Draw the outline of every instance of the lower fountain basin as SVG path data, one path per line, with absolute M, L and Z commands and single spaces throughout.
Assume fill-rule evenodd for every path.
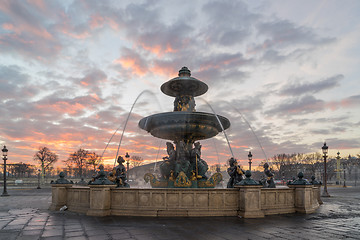
M 139 127 L 145 130 L 155 137 L 175 141 L 186 140 L 195 141 L 210 138 L 216 136 L 220 132 L 230 127 L 230 121 L 226 118 L 222 116 L 203 112 L 194 112 L 177 111 L 173 112 L 168 112 L 156 114 L 144 118 L 139 121 Z

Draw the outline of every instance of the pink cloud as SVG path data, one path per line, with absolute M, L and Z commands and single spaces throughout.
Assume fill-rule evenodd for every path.
M 71 104 L 67 102 L 59 101 L 59 102 L 49 105 L 37 105 L 37 108 L 40 109 L 50 109 L 53 111 L 55 111 L 61 113 L 67 113 L 71 115 L 77 114 L 78 113 L 86 107 L 81 104 L 77 103 L 73 104 Z
M 158 75 L 162 75 L 170 78 L 171 77 L 175 74 L 173 73 L 178 71 L 177 70 L 175 67 L 168 66 L 164 66 L 157 64 L 156 64 L 150 68 L 150 70 L 153 74 Z
M 80 32 L 82 33 L 77 33 L 72 30 L 72 29 L 65 26 L 64 26 L 60 28 L 60 30 L 62 33 L 75 39 L 85 39 L 89 37 L 90 37 L 90 33 L 86 31 Z
M 92 15 L 90 19 L 90 26 L 93 30 L 95 28 L 102 27 L 104 24 L 105 20 L 102 16 L 98 15 Z
M 329 108 L 334 111 L 341 107 L 344 108 L 352 108 L 352 107 L 360 105 L 360 95 L 355 95 L 357 96 L 351 96 L 347 98 L 343 99 L 339 101 L 332 101 L 327 103 L 326 106 Z
M 124 68 L 132 71 L 132 73 L 138 75 L 138 76 L 142 76 L 146 74 L 147 72 L 147 68 L 144 66 L 140 57 L 127 55 L 128 56 L 123 56 L 118 59 L 114 60 L 114 62 L 112 63 L 119 64 Z
M 146 50 L 158 56 L 159 57 L 163 56 L 164 54 L 171 53 L 175 53 L 179 50 L 173 49 L 170 43 L 167 43 L 166 46 L 158 45 L 149 46 L 145 41 L 144 43 L 140 43 L 141 47 Z
M 45 11 L 47 9 L 46 6 L 45 2 L 42 0 L 28 0 L 26 1 L 30 3 L 30 4 L 35 6 L 39 9 L 43 11 Z
M 0 5 L 0 10 L 1 10 L 9 16 L 10 16 L 13 21 L 16 21 L 12 23 L 6 23 L 8 24 L 4 26 L 9 28 L 6 30 L 12 30 L 18 34 L 24 33 L 28 33 L 37 37 L 47 39 L 53 39 L 53 36 L 48 32 L 46 28 L 40 25 L 30 21 L 24 17 L 23 16 L 19 16 L 19 13 L 13 10 L 15 3 L 11 1 L 8 1 L 4 0 Z M 21 6 L 16 6 L 19 7 Z

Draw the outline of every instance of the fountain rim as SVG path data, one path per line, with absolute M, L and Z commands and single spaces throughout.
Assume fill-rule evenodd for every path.
M 164 124 L 163 121 L 164 121 L 163 117 L 166 116 L 171 116 L 172 118 L 173 119 L 168 119 L 169 121 L 174 119 L 177 116 L 181 118 L 176 118 L 177 121 L 182 121 L 186 122 L 187 121 L 186 116 L 189 116 L 189 120 L 191 118 L 190 116 L 194 117 L 195 116 L 199 117 L 203 116 L 216 119 L 216 116 L 218 116 L 222 125 L 224 130 L 228 129 L 231 125 L 229 119 L 223 116 L 217 114 L 204 112 L 193 112 L 179 111 L 175 111 L 173 112 L 166 112 L 158 113 L 145 117 L 140 120 L 138 124 L 141 129 L 148 131 L 150 131 L 147 126 L 146 122 L 150 120 L 151 121 L 152 120 L 156 121 L 157 119 L 162 120 L 162 125 Z M 219 124 L 218 120 L 214 121 L 214 125 L 219 125 Z
M 208 85 L 205 83 L 193 77 L 183 76 L 179 77 L 176 77 L 162 84 L 160 88 L 163 93 L 169 96 L 176 97 L 180 95 L 190 95 L 195 97 L 198 96 L 205 94 L 208 90 Z M 185 88 L 183 91 L 177 91 L 171 88 L 171 86 L 174 82 L 178 82 L 186 84 L 193 83 L 197 84 L 197 89 L 196 89 L 191 92 L 188 91 L 190 90 Z

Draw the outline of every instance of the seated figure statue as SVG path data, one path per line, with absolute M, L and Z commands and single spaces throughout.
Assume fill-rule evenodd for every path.
M 276 187 L 275 184 L 273 177 L 274 175 L 269 168 L 269 164 L 267 163 L 266 162 L 263 166 L 264 168 L 264 172 L 266 179 L 264 179 L 260 182 L 262 183 L 264 187 L 270 188 L 274 188 Z
M 208 169 L 208 164 L 202 159 L 201 158 L 201 145 L 199 142 L 195 142 L 194 144 L 194 148 L 190 150 L 190 158 L 191 168 L 196 174 L 198 179 L 199 178 L 207 178 L 205 175 Z
M 93 174 L 92 178 L 91 179 L 88 183 L 89 184 L 90 184 L 96 180 L 100 178 L 100 171 L 104 171 L 104 167 L 103 164 L 100 164 L 97 169 L 99 170 Z
M 240 167 L 238 164 L 236 159 L 232 158 L 229 159 L 229 163 L 230 167 L 227 169 L 228 175 L 229 173 L 230 178 L 227 185 L 227 188 L 233 188 L 236 183 L 240 182 L 243 178 L 244 172 Z
M 117 185 L 117 187 L 130 187 L 130 186 L 126 181 L 126 169 L 124 165 L 123 164 L 125 161 L 120 155 L 117 160 L 117 161 L 119 164 L 119 165 L 115 167 L 115 181 Z
M 174 146 L 171 142 L 167 142 L 166 145 L 167 145 L 167 149 L 168 157 L 164 157 L 163 159 L 164 161 L 165 162 L 161 163 L 160 168 L 161 175 L 163 179 L 169 179 L 171 172 L 174 168 L 176 157 L 176 152 L 174 148 Z
M 190 154 L 187 148 L 185 143 L 182 141 L 180 141 L 177 145 L 177 155 L 175 165 L 175 176 L 177 177 L 180 172 L 184 172 L 187 176 L 191 176 L 191 171 L 190 167 L 189 154 Z

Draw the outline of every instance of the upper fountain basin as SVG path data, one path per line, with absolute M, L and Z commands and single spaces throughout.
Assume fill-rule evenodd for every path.
M 144 118 L 139 121 L 139 127 L 149 132 L 155 137 L 175 141 L 187 140 L 192 141 L 202 140 L 216 136 L 220 132 L 230 127 L 230 121 L 226 118 L 222 116 L 203 112 L 190 112 L 179 111 L 175 112 L 168 112 L 156 114 Z M 222 124 L 220 126 L 219 120 Z
M 195 96 L 193 97 L 199 96 L 207 92 L 208 88 L 207 84 L 195 78 L 188 76 L 180 76 L 182 77 L 177 77 L 172 79 L 167 82 L 164 83 L 161 87 L 161 91 L 167 95 L 169 96 L 176 97 L 182 95 L 188 95 Z

